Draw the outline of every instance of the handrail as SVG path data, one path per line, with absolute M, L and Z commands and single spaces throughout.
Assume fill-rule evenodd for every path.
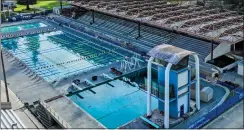
M 59 115 L 55 110 L 50 107 L 50 105 L 49 105 L 43 101 L 40 101 L 40 104 L 54 117 L 59 123 L 60 125 L 61 123 L 62 127 L 67 129 L 72 128 L 63 118 L 59 116 Z

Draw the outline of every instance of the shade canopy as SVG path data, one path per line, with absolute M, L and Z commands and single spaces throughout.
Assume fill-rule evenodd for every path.
M 190 51 L 180 48 L 170 45 L 166 44 L 162 44 L 160 45 L 159 45 L 155 47 L 151 50 L 148 53 L 149 56 L 165 61 L 169 63 L 171 63 L 175 65 L 180 61 L 187 56 L 194 54 L 196 53 L 191 51 Z

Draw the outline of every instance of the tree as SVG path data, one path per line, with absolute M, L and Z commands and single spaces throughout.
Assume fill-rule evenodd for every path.
M 29 0 L 26 0 L 26 10 L 30 10 L 29 4 L 30 6 Z
M 1 10 L 3 10 L 3 1 L 5 0 L 1 0 Z
M 60 0 L 60 6 L 61 10 L 63 9 L 62 6 L 63 8 L 62 4 L 62 0 Z
M 37 0 L 18 0 L 17 3 L 21 5 L 26 5 L 26 10 L 30 10 L 30 5 L 36 4 L 37 2 Z

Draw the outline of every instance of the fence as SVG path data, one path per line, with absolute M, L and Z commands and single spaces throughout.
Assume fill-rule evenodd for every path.
M 51 108 L 48 104 L 43 101 L 40 101 L 40 104 L 49 112 L 60 125 L 62 125 L 62 127 L 68 129 L 68 128 L 72 128 L 67 122 L 56 113 L 56 111 Z
M 5 20 L 7 19 L 1 19 L 2 22 L 12 22 L 24 20 L 29 20 L 33 18 L 34 17 L 43 15 L 47 15 L 53 12 L 51 11 L 53 10 L 46 10 L 36 13 L 28 13 L 21 15 L 20 14 L 8 17 L 7 16 L 8 21 Z
M 237 103 L 244 99 L 244 92 L 242 88 L 237 88 L 232 91 L 236 94 L 235 95 L 231 97 L 222 104 L 219 106 L 215 108 L 214 107 L 214 106 L 210 105 L 213 107 L 208 107 L 209 109 L 199 111 L 198 114 L 194 114 L 196 115 L 196 118 L 192 118 L 192 117 L 176 126 L 173 128 L 184 128 L 197 129 L 202 127 L 215 118 L 226 111 L 228 109 L 235 105 Z M 214 109 L 211 110 L 211 108 L 214 108 Z

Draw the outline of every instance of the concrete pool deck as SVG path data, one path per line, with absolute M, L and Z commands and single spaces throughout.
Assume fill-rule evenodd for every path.
M 19 67 L 17 62 L 13 62 L 14 58 L 4 56 L 4 61 L 6 74 L 8 86 L 16 95 L 22 102 L 26 102 L 30 104 L 31 104 L 35 101 L 39 100 L 45 100 L 59 95 L 62 93 L 60 93 L 51 87 L 46 81 L 36 78 L 27 72 L 26 73 L 26 69 L 23 69 Z
M 45 128 L 31 113 L 18 98 L 10 89 L 8 89 L 9 99 L 10 100 L 12 109 L 21 120 L 23 123 L 27 128 L 36 129 L 43 129 Z M 0 102 L 7 102 L 6 95 L 5 86 L 4 88 L 4 83 L 5 82 L 1 81 L 0 90 L 1 88 L 1 100 Z M 0 76 L 1 78 L 2 80 L 2 76 Z
M 88 112 L 86 112 L 80 108 L 73 102 L 67 98 L 65 97 L 54 100 L 48 103 L 51 108 L 57 113 L 59 113 L 59 116 L 65 120 L 72 128 L 76 128 L 85 129 L 85 128 L 94 129 L 105 128 L 104 126 L 91 116 L 86 113 Z
M 140 117 L 120 127 L 122 129 L 132 129 L 136 128 L 153 129 L 153 128 L 156 129 L 154 127 L 150 125 L 142 119 Z M 156 109 L 152 111 L 152 116 L 148 118 L 147 118 L 146 114 L 142 116 L 144 117 L 155 124 L 156 125 L 161 129 L 165 128 L 164 127 L 164 115 L 160 113 L 161 112 L 157 109 Z M 177 119 L 170 118 L 169 121 L 170 126 L 174 126 L 174 125 L 179 123 L 184 120 L 181 117 Z
M 203 128 L 210 129 L 240 129 L 244 127 L 244 121 L 243 123 L 244 115 L 243 110 L 244 108 L 243 101 L 237 104 L 233 107 L 228 110 L 224 113 L 222 114 L 207 125 Z

